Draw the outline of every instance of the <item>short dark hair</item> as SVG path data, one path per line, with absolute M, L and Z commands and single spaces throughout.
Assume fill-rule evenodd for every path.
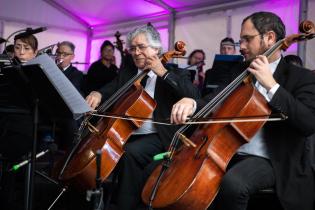
M 260 34 L 263 34 L 271 30 L 275 32 L 276 36 L 276 41 L 278 41 L 284 38 L 286 33 L 285 30 L 285 26 L 282 21 L 280 17 L 273 13 L 269 12 L 257 12 L 248 16 L 243 20 L 242 24 L 243 26 L 244 22 L 250 19 L 252 22 L 254 26 Z
M 235 44 L 234 39 L 230 37 L 225 37 L 227 38 L 222 39 L 220 43 L 221 44 L 225 42 L 232 42 L 230 43 Z
M 100 50 L 101 54 L 103 50 L 106 46 L 110 46 L 114 51 L 115 48 L 113 44 L 108 40 L 105 40 L 102 44 Z
M 190 61 L 192 57 L 195 53 L 199 53 L 203 54 L 203 60 L 205 60 L 205 52 L 201 49 L 196 49 L 192 51 L 188 57 L 188 65 L 191 65 L 191 61 Z
M 230 37 L 225 37 L 227 38 L 222 39 L 220 43 L 220 47 L 223 45 L 230 45 L 234 47 L 235 50 L 235 44 L 234 39 Z
M 303 63 L 302 60 L 299 56 L 295 55 L 286 55 L 284 58 L 284 60 L 288 63 L 302 67 L 303 67 Z
M 18 39 L 25 43 L 29 44 L 33 50 L 35 52 L 38 48 L 38 42 L 37 38 L 33 35 L 29 35 L 27 36 L 23 36 L 20 38 Z M 14 45 L 16 42 L 16 40 L 19 40 L 15 38 L 19 35 L 21 34 L 17 34 L 14 38 Z
M 68 41 L 64 41 L 60 43 L 58 43 L 58 48 L 63 45 L 68 46 L 74 54 L 75 48 L 75 46 L 72 42 Z

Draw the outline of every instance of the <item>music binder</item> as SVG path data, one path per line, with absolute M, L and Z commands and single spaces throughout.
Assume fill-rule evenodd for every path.
M 39 98 L 39 106 L 49 113 L 55 118 L 69 118 L 78 119 L 85 113 L 91 111 L 91 109 L 78 91 L 61 71 L 50 57 L 46 54 L 43 54 L 18 67 L 11 67 L 4 70 L 4 73 L 8 75 L 14 84 L 20 86 L 20 90 L 24 92 L 23 95 L 27 94 L 26 88 L 27 90 L 34 95 L 29 98 Z

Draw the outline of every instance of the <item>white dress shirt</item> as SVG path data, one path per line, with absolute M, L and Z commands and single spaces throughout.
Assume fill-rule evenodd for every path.
M 270 158 L 269 157 L 267 150 L 265 141 L 262 137 L 262 132 L 261 130 L 256 133 L 256 134 L 251 140 L 250 142 L 243 145 L 239 148 L 237 152 L 240 154 L 247 154 L 254 155 L 266 158 Z M 267 91 L 257 80 L 255 84 L 255 85 L 257 89 L 265 98 L 268 102 L 270 101 L 280 86 L 278 83 L 271 88 L 267 93 Z M 280 61 L 281 57 L 280 58 L 273 62 L 269 64 L 270 69 L 273 75 Z
M 155 90 L 157 75 L 152 71 L 151 71 L 147 74 L 148 76 L 145 87 L 145 91 L 153 98 L 154 98 L 154 94 Z M 144 123 L 141 127 L 136 130 L 135 130 L 133 134 L 144 134 L 155 133 L 157 132 L 155 127 L 153 123 L 149 122 L 144 122 Z M 138 74 L 139 74 L 143 71 L 139 70 L 138 69 Z M 152 118 L 153 116 L 153 112 L 152 115 L 148 118 Z

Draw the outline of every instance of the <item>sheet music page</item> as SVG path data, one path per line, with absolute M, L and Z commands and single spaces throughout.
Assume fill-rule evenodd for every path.
M 92 110 L 89 106 L 85 100 L 78 91 L 68 79 L 64 74 L 57 66 L 53 60 L 47 54 L 43 54 L 39 56 L 26 63 L 26 65 L 31 64 L 40 64 L 45 74 L 69 108 L 72 112 L 75 119 L 79 119 L 83 114 Z

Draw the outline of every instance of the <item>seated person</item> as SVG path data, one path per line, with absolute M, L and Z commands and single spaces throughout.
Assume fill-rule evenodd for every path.
M 32 149 L 33 137 L 33 115 L 31 114 L 32 106 L 27 98 L 30 93 L 21 93 L 20 89 L 15 86 L 5 74 L 0 82 L 0 154 L 5 161 L 6 165 L 10 166 L 20 161 L 26 157 Z M 24 169 L 20 170 L 14 173 L 7 173 L 8 168 L 4 167 L 1 170 L 2 179 L 0 185 L 0 195 L 1 209 L 21 209 L 16 200 L 17 189 L 23 188 L 24 183 L 17 183 L 17 177 L 21 178 L 24 182 Z M 16 65 L 26 62 L 36 57 L 38 47 L 38 43 L 37 38 L 33 35 L 27 35 L 18 39 L 14 38 L 14 54 L 13 63 Z
M 104 85 L 112 81 L 117 75 L 118 68 L 115 64 L 115 60 L 114 53 L 115 49 L 113 44 L 109 41 L 105 40 L 102 45 L 100 49 L 101 58 L 97 61 L 93 63 L 92 64 L 88 70 L 87 74 L 85 77 L 85 86 L 86 92 L 87 94 L 91 92 L 91 91 L 95 91 L 99 89 Z
M 57 47 L 56 54 L 56 62 L 58 66 L 65 75 L 71 82 L 78 91 L 83 95 L 82 85 L 83 81 L 83 73 L 71 64 L 75 56 L 75 46 L 72 42 L 66 41 L 62 41 L 64 42 L 59 43 Z M 56 133 L 56 140 L 60 149 L 66 151 L 71 149 L 74 144 L 76 140 L 76 133 L 78 129 L 79 123 L 73 119 L 58 119 L 53 121 L 56 125 L 58 131 Z
M 197 50 L 192 51 L 188 57 L 188 62 L 186 63 L 190 66 L 196 65 L 197 69 L 196 73 L 194 75 L 193 82 L 200 90 L 203 86 L 203 82 L 205 77 L 205 75 L 203 71 L 203 65 L 205 65 L 204 61 L 205 59 L 205 55 L 204 51 L 200 49 L 195 49 Z
M 252 61 L 247 69 L 257 80 L 254 85 L 264 98 L 272 113 L 284 113 L 289 117 L 285 120 L 276 122 L 266 122 L 260 130 L 246 143 L 239 147 L 229 164 L 222 179 L 219 191 L 212 205 L 213 209 L 220 210 L 246 210 L 249 198 L 255 193 L 262 189 L 274 187 L 280 202 L 284 209 L 289 210 L 301 209 L 314 210 L 314 176 L 308 156 L 309 150 L 307 143 L 308 137 L 315 134 L 315 80 L 315 76 L 308 70 L 285 62 L 281 55 L 281 50 L 277 49 L 268 59 L 262 54 L 285 36 L 285 26 L 279 16 L 269 12 L 256 12 L 244 19 L 241 26 L 240 41 L 241 52 L 247 61 Z M 195 113 L 194 107 L 203 108 L 214 96 L 210 94 L 201 99 L 195 100 L 184 98 L 174 105 L 171 116 L 174 123 L 182 123 L 186 121 L 187 117 Z M 207 154 L 212 153 L 212 148 L 208 147 Z
M 137 68 L 131 67 L 121 70 L 118 76 L 110 83 L 106 85 L 98 91 L 92 91 L 87 97 L 88 104 L 94 109 L 100 104 L 101 100 L 105 101 L 114 93 L 136 75 L 146 70 L 150 70 L 146 78 L 141 81 L 145 91 L 148 94 L 155 100 L 157 105 L 152 115 L 152 119 L 161 119 L 168 118 L 173 105 L 178 99 L 185 97 L 197 98 L 199 95 L 198 89 L 191 84 L 189 72 L 176 69 L 172 70 L 168 70 L 164 67 L 159 58 L 162 49 L 162 45 L 159 33 L 151 24 L 137 28 L 127 35 L 127 45 Z M 118 185 L 117 202 L 119 210 L 135 210 L 137 206 L 141 203 L 141 191 L 144 185 L 145 168 L 149 166 L 153 161 L 153 156 L 165 151 L 168 148 L 174 134 L 178 128 L 177 126 L 166 126 L 145 122 L 142 126 L 134 130 L 128 140 L 123 146 L 125 152 L 122 156 L 117 166 L 118 174 Z
M 56 52 L 56 62 L 58 66 L 62 71 L 65 75 L 82 95 L 83 92 L 82 89 L 83 76 L 83 73 L 76 68 L 71 63 L 75 57 L 75 45 L 72 43 L 68 41 L 64 41 L 60 43 L 59 42 Z
M 234 68 L 238 68 L 235 66 L 238 65 L 243 59 L 240 57 L 235 57 L 231 56 L 224 58 L 223 56 L 221 60 L 217 60 L 216 61 L 217 57 L 216 55 L 213 65 L 212 69 L 208 69 L 205 74 L 205 80 L 202 92 L 202 95 L 206 95 L 211 93 L 215 91 L 217 87 L 221 86 L 221 81 L 229 80 L 233 79 L 232 77 L 233 73 L 232 72 Z M 220 43 L 220 55 L 235 55 L 236 51 L 235 43 L 233 39 L 229 37 L 225 37 Z

